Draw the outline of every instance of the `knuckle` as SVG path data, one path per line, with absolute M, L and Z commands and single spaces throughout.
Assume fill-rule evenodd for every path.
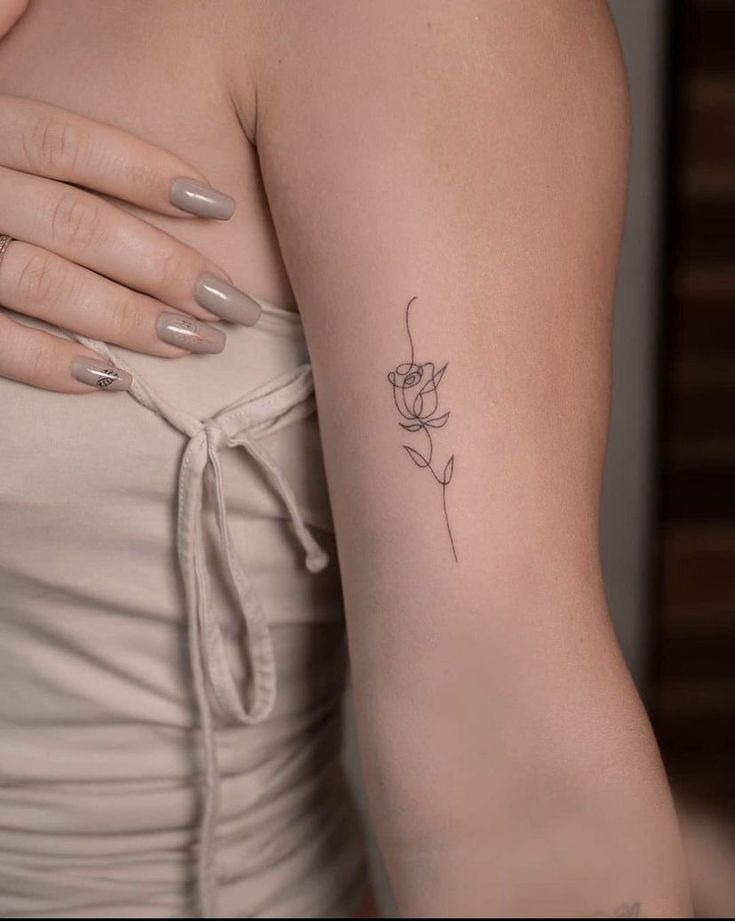
M 23 148 L 26 159 L 36 171 L 42 174 L 61 175 L 74 174 L 77 170 L 82 152 L 86 145 L 82 134 L 75 125 L 61 116 L 54 114 L 48 115 L 44 114 L 34 120 L 23 137 Z
M 28 341 L 23 350 L 21 360 L 21 365 L 24 381 L 35 386 L 41 385 L 48 376 L 49 370 L 53 365 L 55 357 L 53 353 L 53 341 L 47 341 L 45 337 L 34 337 Z
M 10 320 L 0 313 L 0 370 L 9 364 L 15 345 L 14 338 L 11 334 L 12 329 Z
M 191 256 L 184 247 L 174 244 L 164 246 L 152 256 L 152 280 L 157 290 L 171 291 L 179 289 L 189 278 L 193 278 L 193 261 Z
M 60 350 L 54 337 L 39 334 L 5 317 L 0 317 L 0 375 L 35 386 L 46 387 L 52 369 L 60 362 Z
M 101 211 L 91 198 L 87 199 L 84 195 L 70 191 L 61 193 L 52 205 L 50 220 L 50 230 L 52 243 L 77 250 L 87 248 L 100 236 L 103 224 Z
M 153 328 L 151 320 L 145 311 L 141 309 L 140 304 L 134 295 L 120 297 L 109 305 L 109 319 L 111 326 L 110 335 L 117 344 L 138 347 L 153 338 Z
M 138 350 L 143 349 L 147 351 L 148 346 L 156 339 L 153 320 L 143 298 L 134 292 L 121 289 L 105 303 L 104 335 L 99 338 Z
M 27 260 L 19 269 L 17 279 L 17 290 L 19 302 L 23 304 L 46 303 L 55 298 L 62 284 L 62 273 L 59 268 L 59 261 L 50 254 L 43 251 L 39 251 L 31 254 Z
M 128 183 L 144 194 L 150 193 L 155 191 L 163 184 L 160 171 L 152 165 L 148 163 L 132 159 L 125 163 L 123 172 Z

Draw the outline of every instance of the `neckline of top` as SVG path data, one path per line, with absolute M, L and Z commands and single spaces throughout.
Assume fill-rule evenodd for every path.
M 303 326 L 301 316 L 297 311 L 288 310 L 279 307 L 263 298 L 255 295 L 249 295 L 259 303 L 264 314 L 299 327 Z

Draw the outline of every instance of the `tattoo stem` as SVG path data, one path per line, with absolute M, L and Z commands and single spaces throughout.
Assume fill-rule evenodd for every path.
M 449 521 L 446 502 L 446 482 L 442 482 L 442 493 L 443 507 L 447 529 L 455 562 L 458 562 L 458 559 L 452 533 Z

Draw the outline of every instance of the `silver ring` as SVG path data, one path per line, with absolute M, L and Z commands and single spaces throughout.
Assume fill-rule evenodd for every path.
M 8 245 L 13 239 L 13 238 L 6 234 L 0 234 L 0 266 L 1 266 L 4 255 Z

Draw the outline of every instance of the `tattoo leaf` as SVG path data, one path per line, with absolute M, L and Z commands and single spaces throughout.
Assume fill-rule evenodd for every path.
M 440 416 L 433 419 L 429 419 L 425 420 L 425 424 L 432 427 L 436 428 L 441 427 L 445 425 L 449 417 L 451 411 L 449 411 L 444 414 Z
M 432 383 L 434 388 L 436 388 L 440 382 L 448 366 L 448 361 L 437 371 L 434 374 Z
M 454 458 L 453 454 L 449 459 L 444 469 L 443 478 L 443 482 L 446 486 L 451 480 L 453 472 Z
M 429 462 L 422 454 L 413 448 L 407 445 L 402 445 L 417 466 L 422 468 L 428 466 Z

